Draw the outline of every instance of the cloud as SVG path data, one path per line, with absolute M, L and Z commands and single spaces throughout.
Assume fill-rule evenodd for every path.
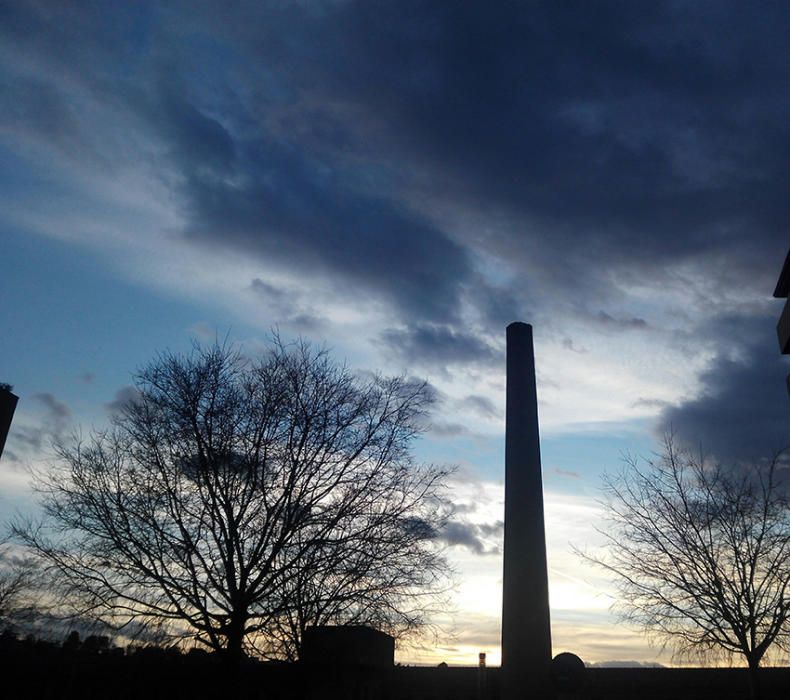
M 501 416 L 501 410 L 494 404 L 492 400 L 485 396 L 474 394 L 469 394 L 458 402 L 458 406 L 463 409 L 468 409 L 484 418 L 497 418 Z
M 355 185 L 353 171 L 338 178 L 333 166 L 264 133 L 239 146 L 242 176 L 229 180 L 185 171 L 182 190 L 188 218 L 184 233 L 188 241 L 212 247 L 231 247 L 281 265 L 299 268 L 303 273 L 336 278 L 339 285 L 365 290 L 389 303 L 403 315 L 429 321 L 447 322 L 458 319 L 459 286 L 473 275 L 468 251 L 431 223 L 385 197 Z
M 381 335 L 380 342 L 395 357 L 412 365 L 444 368 L 449 365 L 479 363 L 492 360 L 495 356 L 493 348 L 477 336 L 467 332 L 456 330 L 446 325 L 424 324 L 416 324 L 405 328 L 385 330 Z
M 296 293 L 288 291 L 256 277 L 251 282 L 249 288 L 259 300 L 263 302 L 272 312 L 279 323 L 301 333 L 313 333 L 322 332 L 326 327 L 325 320 L 303 306 L 303 301 Z
M 787 107 L 776 84 L 784 63 L 779 32 L 787 8 L 752 14 L 668 3 L 640 10 L 608 2 L 575 14 L 553 4 L 537 8 L 509 4 L 493 8 L 463 1 L 452 12 L 435 4 L 416 4 L 408 11 L 376 2 L 323 5 L 240 3 L 233 12 L 189 5 L 158 19 L 156 56 L 145 50 L 151 38 L 145 8 L 134 12 L 139 32 L 129 32 L 87 7 L 75 13 L 44 13 L 31 6 L 7 11 L 4 37 L 25 69 L 8 70 L 7 116 L 23 110 L 13 123 L 55 147 L 76 143 L 71 158 L 99 152 L 120 163 L 131 151 L 114 138 L 99 146 L 82 126 L 98 107 L 124 115 L 125 127 L 156 159 L 160 177 L 182 216 L 182 244 L 238 253 L 327 280 L 348 298 L 386 304 L 400 320 L 460 327 L 470 312 L 488 329 L 519 315 L 550 319 L 555 306 L 582 308 L 588 298 L 617 298 L 625 288 L 658 283 L 678 271 L 727 267 L 727 275 L 703 273 L 712 293 L 734 284 L 750 293 L 772 283 L 768 260 L 779 259 L 786 245 L 777 227 L 789 212 L 781 183 Z M 603 328 L 644 329 L 651 320 L 624 308 L 620 316 L 601 310 L 596 319 Z M 186 31 L 196 39 L 192 53 L 181 42 Z M 733 56 L 749 55 L 749 75 Z M 749 43 L 759 35 L 761 51 Z
M 191 255 L 244 260 L 252 269 L 231 285 L 238 296 L 257 301 L 255 323 L 284 322 L 299 333 L 342 333 L 352 312 L 357 331 L 388 360 L 434 372 L 501 367 L 498 334 L 506 321 L 522 316 L 567 350 L 583 353 L 589 378 L 614 351 L 605 339 L 615 335 L 628 362 L 663 343 L 699 357 L 698 340 L 711 317 L 761 314 L 787 246 L 784 228 L 790 209 L 783 184 L 787 158 L 788 84 L 782 32 L 790 14 L 781 4 L 757 14 L 726 2 L 714 7 L 662 2 L 645 9 L 608 1 L 574 13 L 559 4 L 503 5 L 416 3 L 403 7 L 373 0 L 369 3 L 237 3 L 233 10 L 189 3 L 155 15 L 144 5 L 127 14 L 84 6 L 68 12 L 28 4 L 6 9 L 0 28 L 0 117 L 5 148 L 77 190 L 68 202 L 106 201 L 97 183 L 113 182 L 125 193 L 146 184 L 143 200 L 165 215 L 153 226 L 136 226 L 125 232 L 128 247 L 167 252 L 175 262 Z M 102 249 L 112 225 L 75 233 Z M 660 396 L 674 396 L 687 374 L 665 371 L 659 378 L 676 384 Z M 61 236 L 61 218 L 51 213 L 40 229 Z M 702 415 L 715 401 L 711 384 L 695 409 Z M 314 308 L 318 296 L 337 312 L 329 321 Z M 689 396 L 682 406 L 689 420 L 696 397 Z M 583 341 L 569 331 L 574 323 L 584 325 Z M 739 369 L 721 360 L 716 373 Z M 656 401 L 638 386 L 640 401 Z M 591 396 L 597 410 L 607 401 Z
M 205 321 L 199 321 L 192 324 L 187 330 L 189 333 L 202 342 L 212 342 L 216 340 L 218 336 L 218 329 Z
M 469 523 L 465 523 L 454 521 L 447 523 L 439 534 L 439 539 L 447 544 L 451 546 L 463 546 L 478 554 L 484 554 L 484 547 L 478 536 L 478 531 L 477 527 Z
M 478 508 L 478 504 L 475 502 L 471 502 L 467 503 L 456 503 L 452 506 L 456 515 L 475 513 Z
M 776 451 L 790 446 L 790 399 L 787 394 L 785 379 L 788 369 L 785 359 L 780 355 L 775 333 L 775 317 L 762 317 L 729 316 L 712 322 L 708 335 L 709 342 L 719 349 L 716 356 L 700 377 L 701 388 L 698 394 L 677 405 L 665 408 L 661 413 L 660 429 L 673 431 L 678 438 L 695 449 L 701 448 L 724 462 L 754 459 L 770 456 Z
M 139 398 L 139 391 L 135 386 L 128 385 L 118 389 L 115 393 L 113 400 L 105 404 L 105 408 L 110 416 L 115 416 L 120 414 L 126 406 L 135 401 Z
M 755 57 L 756 85 L 730 62 L 753 36 L 775 32 L 764 16 L 717 12 L 711 33 L 709 12 L 691 6 L 659 5 L 645 15 L 616 3 L 602 3 L 594 13 L 569 13 L 560 7 L 520 8 L 509 4 L 495 9 L 464 2 L 456 13 L 425 4 L 406 14 L 376 3 L 367 12 L 350 3 L 320 14 L 300 5 L 256 16 L 266 39 L 256 36 L 255 53 L 260 60 L 287 66 L 278 77 L 281 86 L 290 88 L 289 126 L 327 159 L 346 153 L 368 164 L 372 152 L 388 154 L 393 184 L 410 195 L 419 185 L 408 180 L 407 168 L 419 174 L 420 191 L 429 208 L 448 201 L 514 218 L 522 225 L 486 236 L 489 251 L 520 263 L 532 259 L 528 269 L 557 292 L 607 287 L 600 270 L 622 270 L 645 280 L 661 276 L 663 266 L 739 249 L 745 253 L 736 263 L 739 283 L 760 265 L 764 255 L 780 247 L 773 231 L 774 215 L 785 211 L 780 188 L 780 159 L 770 146 L 771 132 L 782 129 L 784 110 L 766 78 L 781 65 L 781 54 L 767 51 Z M 769 133 L 752 134 L 755 89 L 767 98 L 760 106 Z M 232 20 L 227 31 L 244 47 L 251 35 Z M 302 41 L 278 41 L 284 26 L 298 27 Z M 436 289 L 446 291 L 443 272 Z M 706 37 L 704 51 L 698 43 L 700 32 Z M 751 231 L 748 242 L 738 231 Z
M 632 408 L 664 409 L 668 407 L 668 402 L 665 400 L 653 398 L 641 398 L 641 397 L 631 403 Z
M 501 642 L 501 622 L 498 616 L 492 616 L 470 613 L 457 615 L 454 620 L 454 632 L 453 639 L 460 645 L 475 645 L 479 647 L 498 647 Z
M 62 428 L 67 421 L 71 418 L 71 411 L 67 405 L 58 399 L 51 393 L 40 393 L 32 396 L 31 398 L 41 403 L 45 409 L 48 417 L 56 427 Z
M 30 398 L 35 404 L 27 410 L 24 405 L 24 396 L 20 401 L 15 419 L 9 435 L 9 443 L 12 448 L 10 453 L 15 461 L 19 461 L 23 454 L 40 454 L 50 443 L 61 440 L 72 423 L 72 413 L 69 407 L 50 392 L 33 394 Z M 8 456 L 10 452 L 5 452 L 3 456 Z
M 666 668 L 663 664 L 657 662 L 653 662 L 629 660 L 613 660 L 611 661 L 592 662 L 585 665 L 594 668 Z
M 457 422 L 449 422 L 438 420 L 431 420 L 429 427 L 429 432 L 434 436 L 441 438 L 455 438 L 464 435 L 468 435 L 470 431 L 465 425 Z
M 649 325 L 645 319 L 637 317 L 623 318 L 617 318 L 602 310 L 594 316 L 594 321 L 605 328 L 619 330 L 643 330 Z
M 151 119 L 159 124 L 161 132 L 171 148 L 171 156 L 185 172 L 192 172 L 198 177 L 231 173 L 235 164 L 235 146 L 233 138 L 226 128 L 216 119 L 206 114 L 188 100 L 184 92 L 171 82 L 160 79 Z
M 450 546 L 461 546 L 478 555 L 500 554 L 500 544 L 489 544 L 488 540 L 492 539 L 501 540 L 503 533 L 503 522 L 499 521 L 492 523 L 473 523 L 462 521 L 452 520 L 447 523 L 442 530 L 437 533 L 437 539 Z
M 567 337 L 562 339 L 562 347 L 566 349 L 576 353 L 583 354 L 588 352 L 586 348 L 581 347 L 577 347 L 572 339 Z
M 277 302 L 282 302 L 286 295 L 283 290 L 279 289 L 273 285 L 266 282 L 259 278 L 254 278 L 250 284 L 250 288 L 257 294 L 268 301 Z
M 502 538 L 504 531 L 504 521 L 500 520 L 493 523 L 484 524 L 478 524 L 478 528 L 482 535 L 486 537 Z

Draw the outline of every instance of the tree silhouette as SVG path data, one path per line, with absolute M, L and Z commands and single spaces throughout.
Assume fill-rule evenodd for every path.
M 582 555 L 615 575 L 620 595 L 619 608 L 622 615 L 681 652 L 742 654 L 748 664 L 753 698 L 760 697 L 758 667 L 772 645 L 787 648 L 790 610 L 790 517 L 787 498 L 778 478 L 778 457 L 764 465 L 727 469 L 679 448 L 670 436 L 665 437 L 663 453 L 656 459 L 640 462 L 632 457 L 620 474 L 605 476 L 606 510 L 609 527 L 601 531 L 607 540 L 606 555 Z
M 363 537 L 356 537 L 353 543 L 344 539 L 305 549 L 298 569 L 281 588 L 282 601 L 276 607 L 280 612 L 268 627 L 262 651 L 264 655 L 295 660 L 301 657 L 301 643 L 305 629 L 310 626 L 333 624 L 369 625 L 399 638 L 423 628 L 427 622 L 426 615 L 444 601 L 438 595 L 445 569 L 434 561 L 435 553 L 424 550 L 423 544 L 435 537 L 439 518 L 413 517 L 413 496 L 404 497 L 403 490 L 389 494 L 390 499 L 396 499 L 371 518 Z M 421 488 L 416 492 L 419 500 L 425 496 Z M 402 591 L 411 591 L 408 597 Z
M 36 618 L 44 609 L 41 599 L 41 569 L 36 560 L 23 552 L 15 551 L 10 543 L 4 540 L 0 544 L 0 631 L 7 629 L 11 630 Z
M 362 380 L 305 342 L 286 345 L 276 338 L 263 358 L 252 362 L 225 346 L 195 347 L 190 355 L 161 354 L 135 377 L 137 395 L 116 415 L 111 429 L 59 447 L 59 466 L 37 478 L 45 516 L 42 522 L 16 522 L 15 534 L 50 562 L 79 615 L 91 614 L 118 628 L 140 621 L 190 635 L 233 661 L 255 648 L 298 650 L 300 633 L 309 621 L 367 621 L 398 630 L 422 623 L 420 600 L 445 574 L 446 564 L 433 538 L 447 514 L 439 505 L 445 470 L 413 464 L 409 445 L 419 433 L 432 398 L 426 384 L 377 376 Z M 303 615 L 287 637 L 285 619 Z

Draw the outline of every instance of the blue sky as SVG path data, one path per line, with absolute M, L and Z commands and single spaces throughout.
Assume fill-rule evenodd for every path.
M 392 3 L 308 2 L 113 4 L 75 2 L 66 7 L 29 3 L 0 4 L 0 258 L 2 265 L 0 380 L 14 384 L 21 403 L 0 469 L 3 515 L 32 503 L 24 466 L 46 463 L 51 438 L 107 421 L 108 407 L 128 390 L 134 370 L 164 348 L 179 350 L 226 335 L 254 354 L 273 329 L 327 345 L 352 367 L 425 377 L 440 396 L 431 429 L 417 447 L 420 458 L 459 466 L 453 485 L 460 516 L 447 542 L 462 579 L 446 638 L 400 653 L 410 661 L 473 663 L 480 649 L 497 659 L 504 384 L 504 328 L 513 319 L 531 322 L 535 331 L 556 651 L 571 650 L 588 660 L 669 660 L 608 614 L 610 584 L 570 554 L 569 542 L 594 548 L 599 474 L 618 467 L 622 452 L 648 454 L 664 429 L 726 461 L 758 457 L 786 445 L 790 415 L 774 328 L 781 305 L 770 297 L 788 246 L 787 154 L 790 147 L 790 70 L 786 61 L 787 7 L 734 3 Z

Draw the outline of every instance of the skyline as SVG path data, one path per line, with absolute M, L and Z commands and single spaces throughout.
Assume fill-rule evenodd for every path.
M 730 3 L 600 3 L 575 9 L 552 5 L 341 2 L 239 3 L 230 11 L 215 3 L 122 6 L 11 4 L 0 7 L 0 241 L 4 271 L 0 376 L 21 398 L 0 466 L 0 517 L 31 504 L 26 465 L 46 463 L 50 439 L 102 424 L 130 391 L 131 374 L 160 351 L 228 337 L 253 355 L 273 330 L 328 346 L 353 369 L 425 378 L 439 399 L 430 429 L 418 446 L 418 458 L 459 467 L 452 485 L 458 515 L 442 536 L 460 573 L 456 615 L 440 623 L 452 632 L 398 658 L 410 662 L 474 664 L 480 650 L 497 663 L 500 609 L 502 490 L 504 470 L 504 328 L 510 321 L 528 321 L 534 328 L 555 653 L 568 650 L 591 662 L 622 660 L 671 662 L 608 612 L 612 592 L 603 576 L 573 557 L 568 543 L 594 548 L 601 472 L 619 467 L 621 452 L 649 455 L 666 428 L 724 461 L 762 457 L 787 445 L 790 408 L 774 329 L 782 306 L 770 297 L 788 247 L 785 163 L 790 141 L 790 71 L 783 54 L 790 9 Z

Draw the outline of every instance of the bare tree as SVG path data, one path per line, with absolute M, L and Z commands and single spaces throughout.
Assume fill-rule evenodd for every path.
M 786 648 L 790 637 L 787 620 L 790 615 L 790 517 L 787 499 L 778 478 L 780 468 L 778 457 L 764 465 L 726 469 L 678 447 L 670 435 L 665 438 L 663 453 L 654 460 L 628 459 L 621 473 L 604 477 L 608 527 L 601 531 L 607 541 L 606 555 L 583 555 L 615 575 L 619 591 L 619 609 L 624 616 L 681 653 L 709 653 L 742 654 L 748 664 L 753 697 L 759 697 L 758 667 L 771 646 Z
M 335 624 L 369 625 L 402 639 L 427 626 L 429 614 L 447 605 L 442 594 L 448 569 L 436 558 L 440 556 L 436 548 L 425 548 L 425 542 L 435 539 L 437 526 L 446 519 L 447 511 L 435 512 L 432 518 L 414 516 L 416 502 L 432 503 L 432 508 L 443 509 L 445 505 L 426 492 L 425 484 L 411 485 L 388 494 L 388 502 L 381 502 L 368 520 L 363 537 L 351 537 L 311 548 L 301 560 L 300 567 L 281 590 L 283 599 L 264 639 L 266 654 L 294 660 L 301 656 L 301 642 L 305 628 L 318 625 Z M 410 483 L 411 477 L 404 474 L 403 479 Z
M 16 523 L 15 533 L 56 568 L 83 616 L 89 612 L 120 628 L 135 622 L 172 625 L 235 661 L 258 644 L 270 649 L 283 638 L 283 622 L 299 607 L 290 593 L 301 590 L 323 611 L 304 616 L 309 620 L 362 620 L 407 627 L 422 621 L 409 610 L 442 575 L 446 565 L 433 536 L 447 514 L 436 505 L 446 471 L 412 463 L 409 445 L 418 434 L 432 397 L 426 385 L 395 378 L 360 379 L 303 341 L 287 347 L 276 338 L 266 357 L 254 362 L 225 347 L 195 348 L 189 356 L 162 354 L 136 376 L 137 396 L 116 415 L 112 429 L 59 448 L 60 467 L 38 478 L 46 520 L 38 523 Z M 319 595 L 301 585 L 308 575 Z M 298 649 L 299 638 L 291 638 L 285 646 Z M 300 621 L 293 633 L 299 635 L 305 625 Z
M 11 630 L 32 620 L 43 610 L 40 598 L 41 584 L 41 570 L 34 558 L 23 552 L 18 551 L 6 541 L 0 541 L 0 630 Z

